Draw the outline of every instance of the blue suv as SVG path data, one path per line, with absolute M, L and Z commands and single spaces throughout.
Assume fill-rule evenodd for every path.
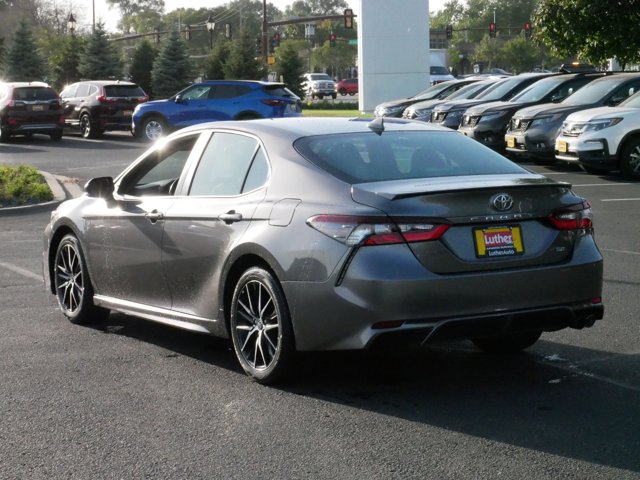
M 242 120 L 262 118 L 301 116 L 301 100 L 282 83 L 236 80 L 221 80 L 195 83 L 166 100 L 158 100 L 139 104 L 135 109 L 132 116 L 132 130 L 134 135 L 147 140 L 154 140 L 172 131 L 199 123 L 221 120 Z

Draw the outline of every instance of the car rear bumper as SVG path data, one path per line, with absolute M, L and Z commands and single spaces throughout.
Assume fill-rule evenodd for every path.
M 591 236 L 578 239 L 571 261 L 542 267 L 447 275 L 436 275 L 425 269 L 404 245 L 362 248 L 347 262 L 348 266 L 324 283 L 282 282 L 293 321 L 297 348 L 303 350 L 360 349 L 369 347 L 388 335 L 392 337 L 407 337 L 420 344 L 438 338 L 472 338 L 480 336 L 527 330 L 556 330 L 567 327 L 583 328 L 602 316 L 602 258 Z

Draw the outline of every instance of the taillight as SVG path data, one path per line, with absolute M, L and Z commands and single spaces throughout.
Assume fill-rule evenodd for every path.
M 400 223 L 394 223 L 385 217 L 368 217 L 341 215 L 330 215 L 326 214 L 313 216 L 306 221 L 308 225 L 331 238 L 348 246 L 360 245 L 366 246 L 395 244 L 438 240 L 450 226 L 446 224 L 434 223 L 417 219 L 407 219 Z
M 591 207 L 588 202 L 582 202 L 582 203 L 570 206 L 553 212 L 549 218 L 552 225 L 559 230 L 572 230 L 589 229 L 593 228 L 593 217 Z
M 149 101 L 149 97 L 147 96 L 143 96 L 145 97 L 137 97 L 136 100 L 139 103 L 143 103 Z
M 117 101 L 118 100 L 114 98 L 110 98 L 105 95 L 104 89 L 103 88 L 102 94 L 96 97 L 97 100 L 101 103 L 113 103 Z
M 281 107 L 286 105 L 286 102 L 282 100 L 274 99 L 262 99 L 261 102 L 266 105 L 273 107 Z

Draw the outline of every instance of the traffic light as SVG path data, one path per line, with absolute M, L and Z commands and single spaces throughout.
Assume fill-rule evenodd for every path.
M 225 38 L 227 39 L 231 39 L 232 37 L 232 28 L 231 24 L 227 23 L 225 25 Z
M 526 22 L 524 25 L 525 38 L 530 38 L 531 36 L 531 24 L 530 22 Z
M 352 29 L 353 27 L 353 10 L 351 9 L 345 9 L 344 12 L 344 28 L 347 29 Z
M 491 38 L 495 38 L 496 36 L 496 24 L 494 23 L 490 23 L 489 26 L 489 37 Z
M 185 30 L 185 40 L 190 41 L 192 38 L 192 34 L 191 27 L 190 25 L 186 25 Z
M 336 45 L 336 34 L 332 33 L 330 35 L 330 47 L 335 47 Z
M 449 24 L 449 25 L 446 26 L 446 37 L 449 41 L 450 40 L 452 39 L 453 31 L 453 26 Z
M 273 36 L 273 41 L 274 47 L 279 47 L 281 38 L 280 33 L 275 33 Z

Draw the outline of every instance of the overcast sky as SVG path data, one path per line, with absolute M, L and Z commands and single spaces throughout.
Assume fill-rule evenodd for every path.
M 228 0 L 189 0 L 186 2 L 183 0 L 165 0 L 165 11 L 168 12 L 180 7 L 185 7 L 197 9 L 203 7 L 212 7 L 222 5 L 228 3 Z M 109 10 L 106 0 L 93 0 L 95 3 L 96 22 L 102 21 L 107 27 L 107 29 L 115 29 L 118 18 L 118 14 L 117 9 Z M 83 16 L 79 19 L 81 24 L 86 27 L 90 27 L 92 19 L 92 2 L 79 1 L 80 5 L 84 5 Z M 446 0 L 429 0 L 429 11 L 436 11 L 442 8 Z M 283 10 L 294 1 L 292 0 L 267 0 L 272 3 L 280 9 Z M 359 0 L 347 0 L 347 2 L 356 14 L 360 3 Z M 400 6 L 402 0 L 388 0 L 391 1 L 397 1 Z

